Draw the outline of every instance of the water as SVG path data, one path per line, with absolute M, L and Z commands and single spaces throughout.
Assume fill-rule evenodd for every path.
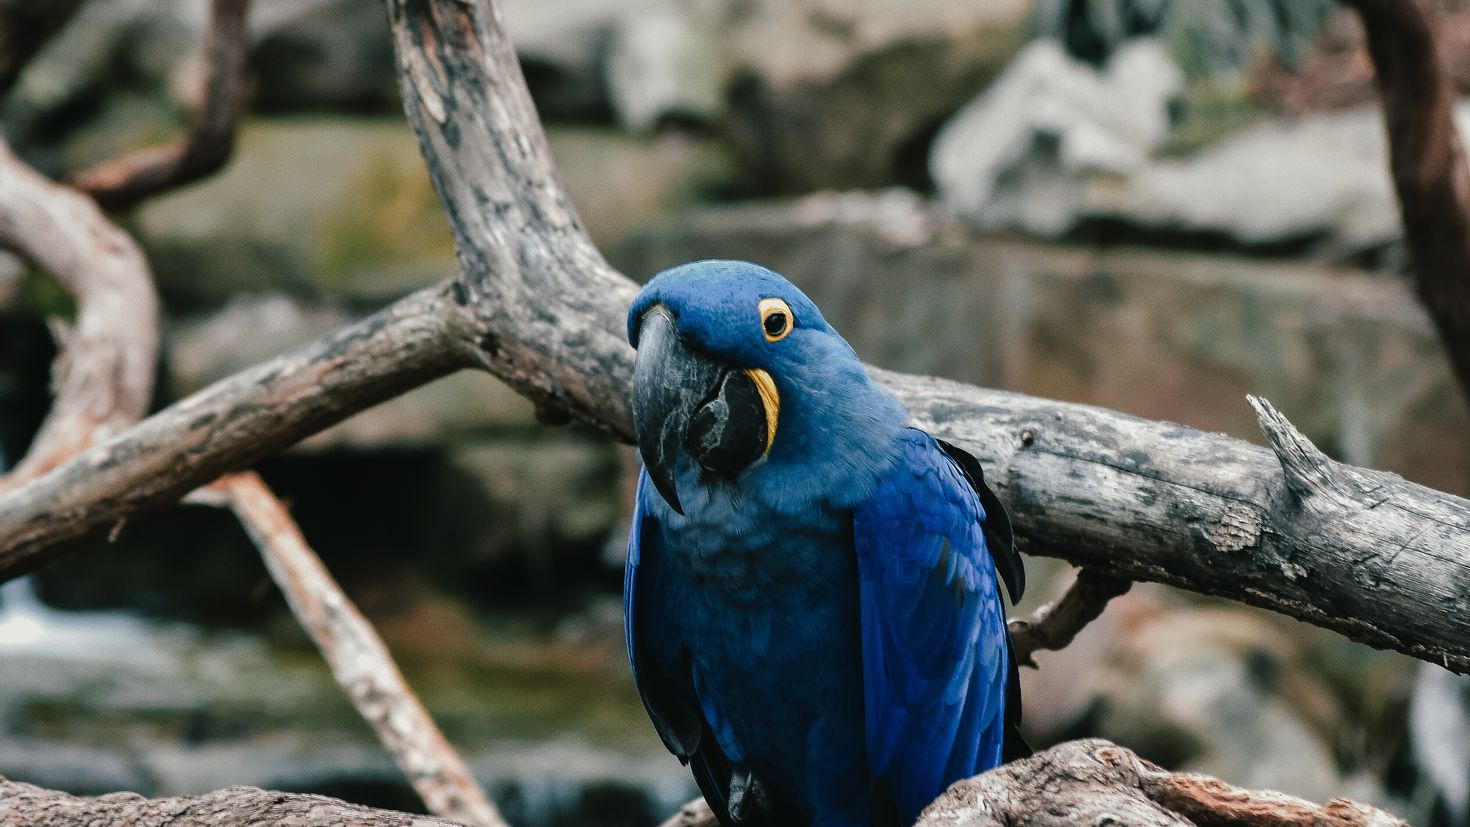
M 21 578 L 0 588 L 0 775 L 84 795 L 129 789 L 150 796 L 199 793 L 234 784 L 328 794 L 378 806 L 420 809 L 413 794 L 298 629 L 283 623 L 277 631 L 215 630 L 118 611 L 61 611 L 41 602 L 30 579 Z M 661 820 L 695 793 L 687 774 L 658 744 L 627 682 L 621 653 L 494 627 L 458 654 L 403 658 L 404 673 L 471 767 L 518 826 L 547 827 L 576 824 L 633 827 Z

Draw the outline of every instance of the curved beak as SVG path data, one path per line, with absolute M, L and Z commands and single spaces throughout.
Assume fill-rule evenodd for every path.
M 764 372 L 736 370 L 687 345 L 681 338 L 667 309 L 657 304 L 644 314 L 639 327 L 632 396 L 635 431 L 639 451 L 652 482 L 666 502 L 678 513 L 684 514 L 676 486 L 676 468 L 682 452 L 708 472 L 734 474 L 761 457 L 768 449 L 774 433 L 774 387 Z M 765 378 L 759 385 L 754 373 Z

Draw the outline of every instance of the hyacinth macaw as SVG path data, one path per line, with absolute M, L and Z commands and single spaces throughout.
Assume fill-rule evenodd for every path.
M 908 425 L 905 408 L 871 379 L 856 355 L 802 292 L 775 272 L 742 261 L 701 261 L 668 270 L 650 281 L 628 311 L 628 337 L 637 351 L 632 392 L 636 436 L 644 468 L 639 481 L 623 586 L 627 643 L 639 693 L 664 745 L 687 765 L 722 823 L 905 826 L 951 782 L 990 768 L 1026 749 L 1014 731 L 1021 704 L 996 572 L 1015 601 L 1024 577 L 1005 513 L 970 455 Z

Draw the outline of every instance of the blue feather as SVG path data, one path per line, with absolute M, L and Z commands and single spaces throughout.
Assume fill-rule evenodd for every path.
M 735 367 L 768 371 L 780 397 L 779 419 L 770 453 L 735 476 L 717 478 L 683 455 L 672 472 L 684 513 L 673 511 L 644 476 L 640 478 L 623 585 L 627 643 L 638 691 L 664 744 L 690 767 L 717 815 L 728 824 L 730 779 L 748 771 L 765 791 L 761 824 L 833 827 L 895 827 L 911 822 L 949 783 L 999 764 L 1019 707 L 999 584 L 1018 597 L 1025 575 L 1011 545 L 1010 525 L 972 457 L 910 426 L 902 406 L 870 379 L 856 356 L 802 293 L 775 273 L 743 262 L 700 262 L 659 275 L 643 290 L 629 314 L 629 333 L 635 345 L 641 313 L 659 303 L 678 319 L 678 334 L 704 353 Z M 772 295 L 786 302 L 795 318 L 791 333 L 775 345 L 762 336 L 756 304 Z

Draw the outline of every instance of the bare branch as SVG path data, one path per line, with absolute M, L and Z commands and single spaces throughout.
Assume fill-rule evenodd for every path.
M 1034 653 L 1041 650 L 1055 651 L 1065 648 L 1085 626 L 1097 618 L 1112 599 L 1125 593 L 1131 588 L 1132 580 L 1103 574 L 1088 568 L 1079 569 L 1074 581 L 1059 600 L 1040 608 L 1030 618 L 1010 620 L 1009 626 L 1015 658 L 1020 665 L 1035 667 Z
M 405 104 L 456 234 L 462 273 L 456 283 L 406 299 L 377 317 L 206 389 L 0 501 L 0 579 L 35 567 L 63 541 L 107 528 L 135 510 L 160 505 L 374 402 L 468 363 L 487 367 L 548 411 L 563 411 L 627 440 L 632 426 L 628 397 L 632 351 L 624 341 L 622 316 L 636 286 L 609 269 L 589 243 L 557 178 L 512 52 L 486 0 L 389 0 Z M 1461 671 L 1470 669 L 1470 502 L 1378 472 L 1333 466 L 1351 485 L 1327 495 L 1300 496 L 1273 451 L 1230 438 L 1099 409 L 873 369 L 873 374 L 903 400 L 918 424 L 974 453 L 1009 507 L 1023 548 L 1125 579 L 1155 581 L 1260 606 Z
M 1453 117 L 1454 85 L 1438 50 L 1431 23 L 1420 0 L 1341 0 L 1356 10 L 1362 19 L 1383 102 L 1390 152 L 1390 166 L 1400 205 L 1406 238 L 1413 258 L 1417 290 L 1434 321 L 1465 392 L 1470 398 L 1470 168 Z
M 356 412 L 473 362 L 452 324 L 461 314 L 447 286 L 420 291 L 351 326 L 221 381 L 149 417 L 122 436 L 99 445 L 52 472 L 0 498 L 0 580 L 30 571 L 61 550 L 57 542 L 111 529 L 123 518 L 141 509 L 168 504 L 226 472 L 238 470 Z
M 509 827 L 458 754 L 449 744 L 403 678 L 381 638 L 345 594 L 307 543 L 285 506 L 253 471 L 224 476 L 203 491 L 206 502 L 211 494 L 223 496 L 224 503 L 234 511 L 260 551 L 266 565 L 301 625 L 307 630 L 330 666 L 332 674 L 430 810 L 438 816 L 476 827 Z
M 1338 798 L 1322 806 L 1278 792 L 1245 790 L 1207 776 L 1166 771 L 1126 749 L 1099 738 L 1065 743 L 953 785 L 922 813 L 915 827 L 1069 827 L 1080 824 L 1125 824 L 1137 827 L 1190 827 L 1194 825 L 1236 825 L 1250 827 L 1407 827 L 1407 823 L 1377 808 Z
M 0 493 L 41 475 L 86 448 L 131 426 L 145 414 L 153 391 L 158 345 L 158 301 L 147 262 L 132 237 L 110 223 L 89 198 L 40 176 L 0 142 L 0 244 L 17 252 L 56 278 L 76 298 L 76 318 L 72 325 L 53 320 L 52 328 L 61 352 L 53 368 L 54 402 L 26 457 L 0 483 Z
M 1094 739 L 1065 743 L 953 785 L 924 811 L 915 827 L 1068 827 L 1079 824 L 1124 824 L 1142 827 L 1189 827 L 1194 824 L 1251 827 L 1407 827 L 1404 822 L 1376 808 L 1339 798 L 1321 805 L 1276 792 L 1245 790 L 1207 776 L 1167 771 L 1108 741 Z M 428 827 L 449 822 L 360 807 L 317 796 L 271 792 L 238 786 L 202 796 L 152 800 L 124 792 L 89 800 L 0 779 L 0 827 L 88 824 L 105 827 L 145 823 L 162 827 L 200 827 L 225 824 L 354 825 L 361 827 Z M 700 799 L 684 807 L 661 827 L 714 827 L 718 823 Z
M 82 823 L 91 827 L 220 827 L 224 825 L 275 825 L 279 827 L 463 827 L 450 821 L 350 804 L 323 796 L 277 792 L 237 786 L 198 796 L 148 799 L 133 793 L 114 793 L 94 798 L 79 797 L 0 778 L 0 827 L 73 827 Z
M 81 5 L 84 0 L 0 0 L 0 97 L 4 96 L 12 87 L 28 63 L 52 37 L 66 24 Z
M 132 207 L 147 197 L 195 182 L 223 168 L 233 152 L 237 126 L 244 109 L 248 39 L 246 26 L 250 0 L 211 0 L 211 25 L 205 48 L 206 71 L 202 105 L 186 136 L 179 143 L 140 150 L 93 166 L 74 175 L 71 183 L 92 195 L 105 209 L 120 210 Z

